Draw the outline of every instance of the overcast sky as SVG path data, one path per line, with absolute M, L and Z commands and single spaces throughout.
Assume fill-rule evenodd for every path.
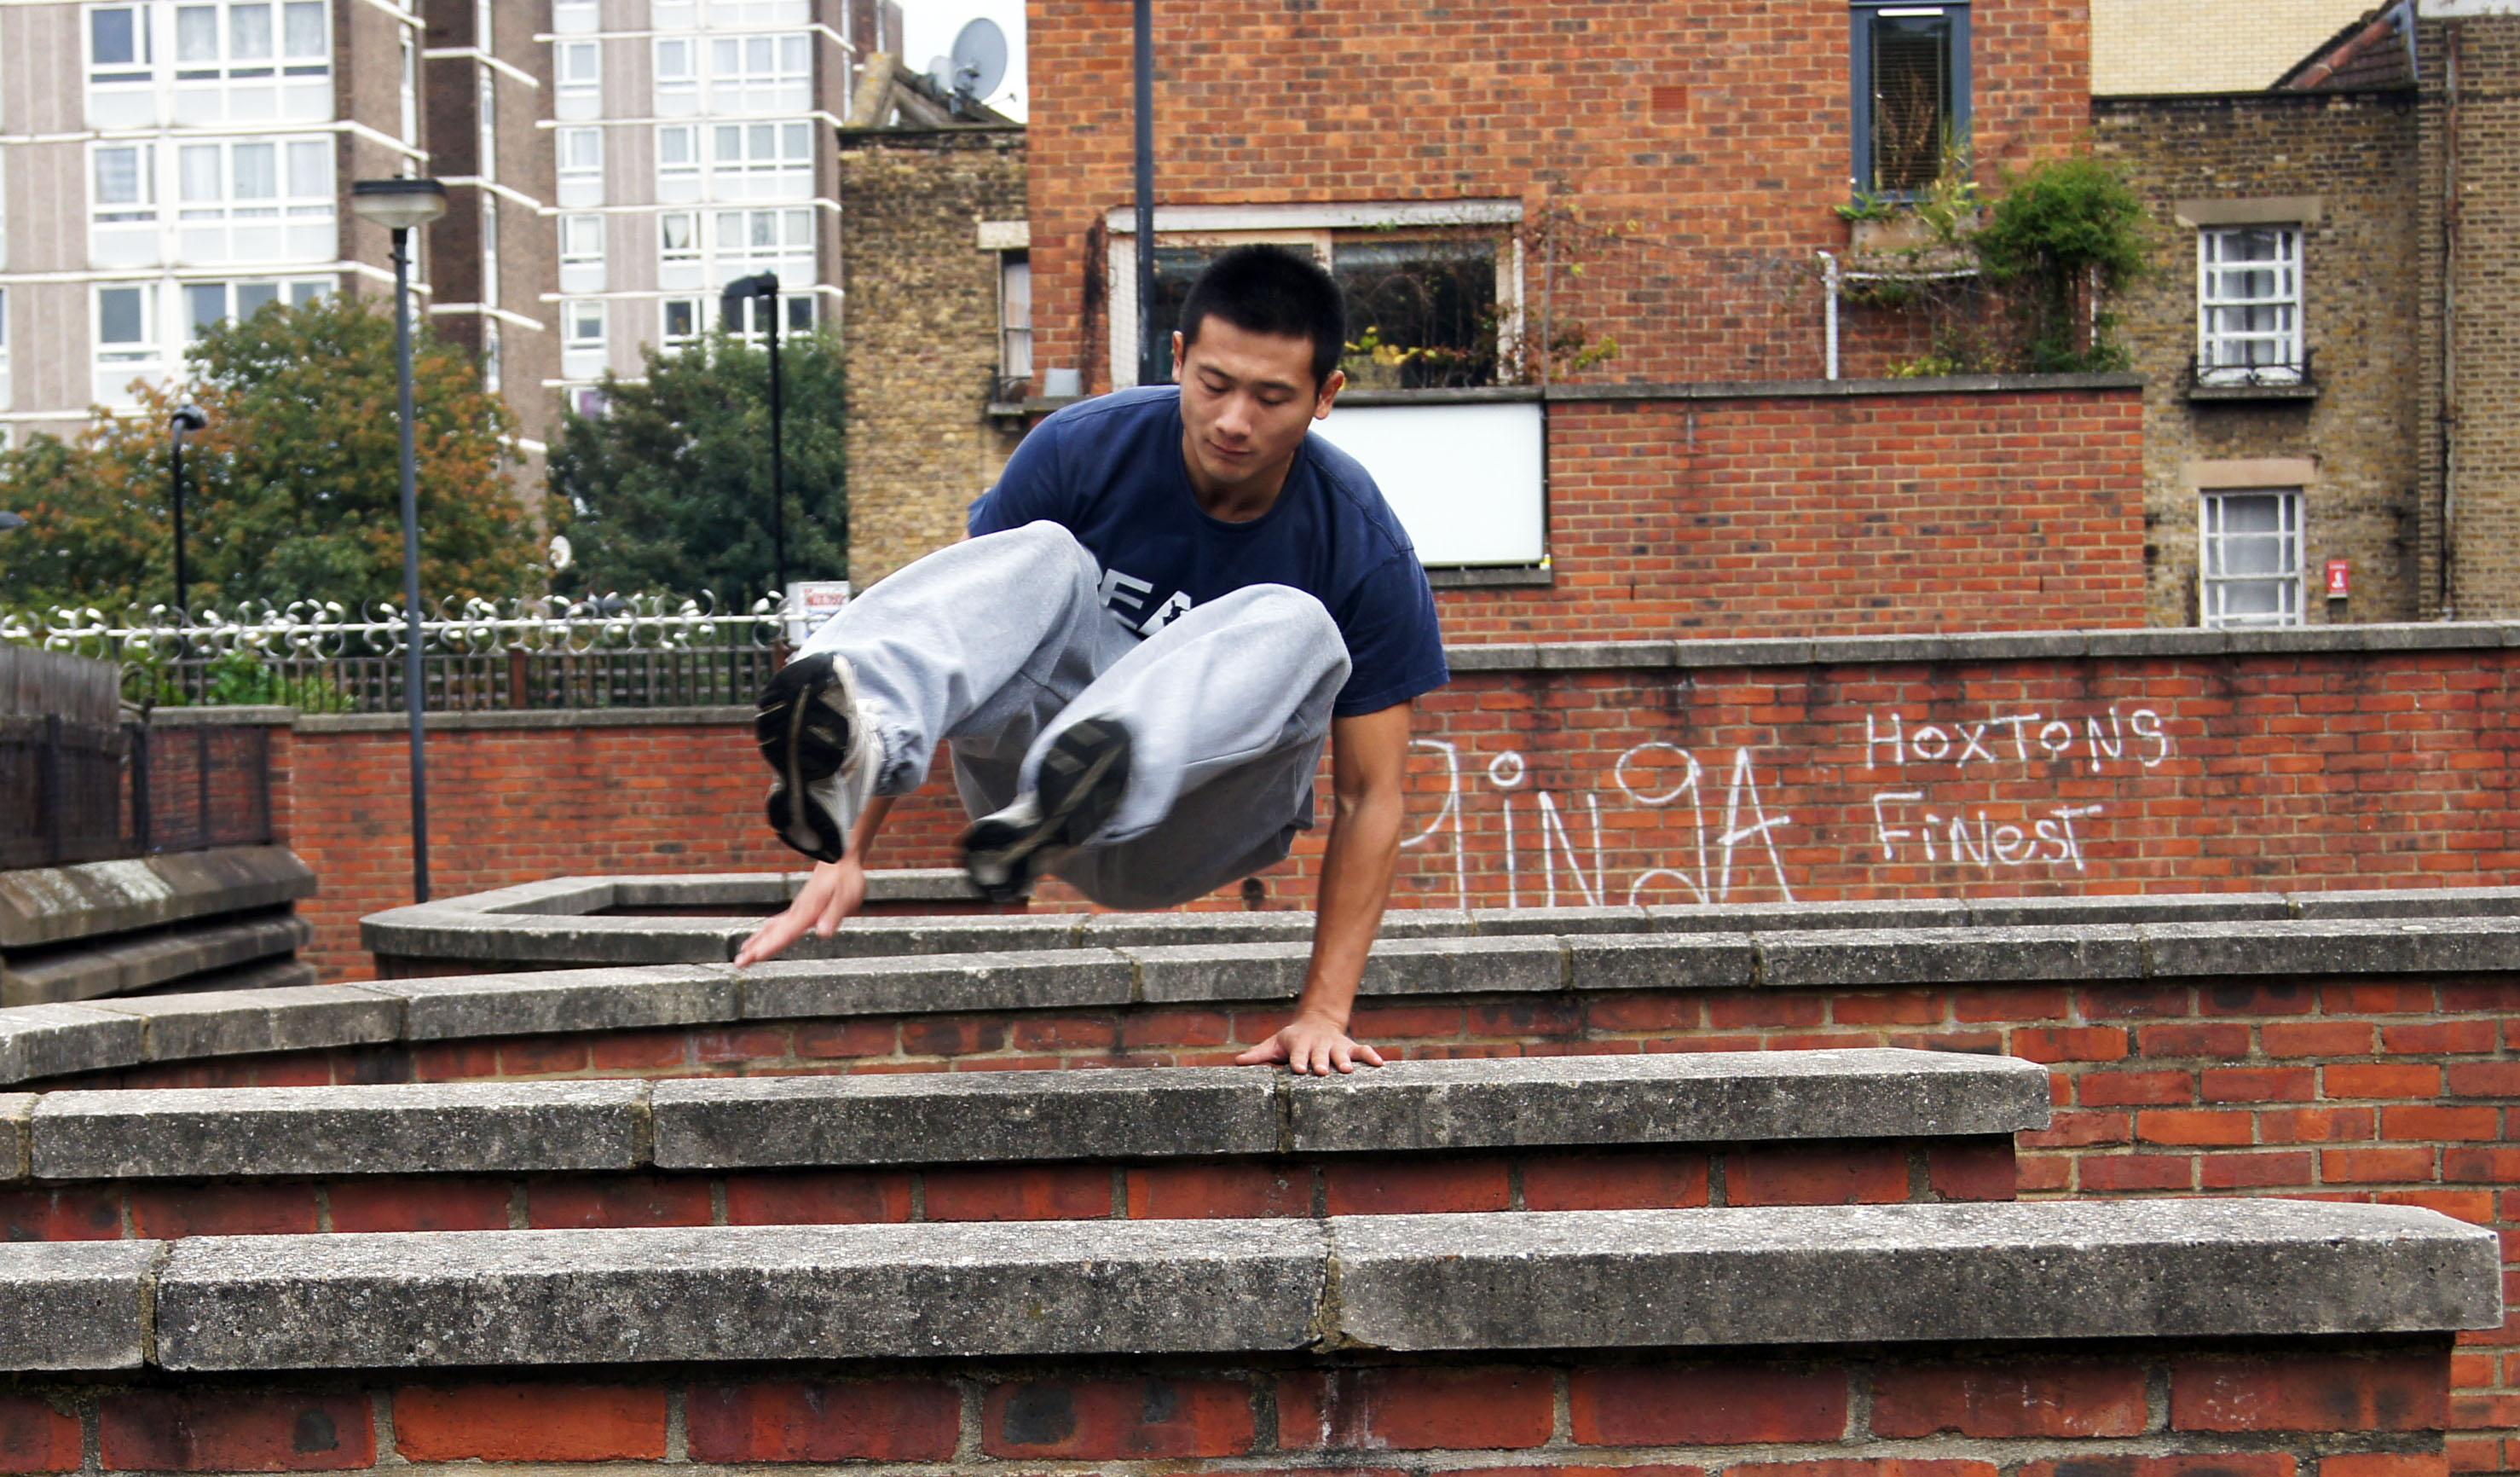
M 983 17 L 996 22 L 1008 38 L 1010 57 L 1007 78 L 999 92 L 982 101 L 1018 119 L 1027 116 L 1028 87 L 1026 82 L 1023 0 L 904 0 L 905 59 L 911 67 L 924 70 L 932 58 L 949 53 L 956 35 L 968 21 Z

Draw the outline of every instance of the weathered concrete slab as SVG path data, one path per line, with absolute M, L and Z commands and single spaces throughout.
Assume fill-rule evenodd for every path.
M 733 973 L 724 967 L 655 966 L 368 982 L 360 987 L 404 1002 L 404 1039 L 415 1040 L 632 1029 L 726 1021 L 739 1017 L 738 987 Z
M 2222 922 L 2286 920 L 2294 916 L 2291 900 L 2278 894 L 2198 894 L 2093 897 L 2053 897 L 1971 900 L 1967 904 L 1970 925 L 1985 927 L 2056 926 L 2097 923 L 2134 924 L 2152 922 Z
M 1752 937 L 1746 934 L 1704 933 L 1597 936 L 1577 935 L 1561 940 L 1567 951 L 1569 987 L 1577 991 L 1748 988 L 1754 983 L 1757 955 Z
M 1739 932 L 1756 933 L 1824 929 L 1911 929 L 1962 927 L 1969 922 L 1967 903 L 1942 900 L 1879 900 L 1865 901 L 1817 903 L 1795 902 L 1701 904 L 1658 904 L 1647 907 L 1653 929 L 1669 932 Z
M 1325 1278 L 1324 1233 L 1318 1223 L 1141 1221 L 198 1238 L 178 1244 L 158 1284 L 158 1362 L 181 1370 L 390 1367 L 1283 1351 L 1306 1345 Z
M 2520 917 L 2520 888 L 2411 888 L 2303 893 L 2292 894 L 2288 900 L 2300 917 L 2307 919 L 2411 917 L 2421 916 Z
M 144 1364 L 151 1275 L 166 1245 L 157 1241 L 0 1242 L 0 1369 L 15 1371 L 84 1371 L 133 1369 Z
M 2279 926 L 2249 924 L 2144 924 L 2139 931 L 2152 974 L 2164 977 L 2506 972 L 2520 970 L 2520 925 L 2506 918 L 2448 917 L 2348 918 L 2306 919 Z
M 29 1137 L 28 1121 L 39 1098 L 36 1094 L 19 1093 L 0 1093 L 0 1182 L 22 1180 L 29 1176 Z
M 130 1066 L 146 1059 L 144 1024 L 136 1017 L 85 1005 L 50 1004 L 0 1010 L 0 1084 L 15 1084 Z
M 34 1175 L 49 1179 L 399 1174 L 457 1174 L 632 1169 L 644 1162 L 639 1125 L 649 1085 L 627 1081 L 255 1088 L 67 1091 L 45 1095 L 32 1120 Z
M 1375 946 L 1364 971 L 1359 993 L 1372 995 L 1552 992 L 1565 989 L 1564 949 L 1554 938 L 1490 938 L 1384 939 Z M 1287 999 L 1299 992 L 1312 947 L 1308 940 L 1278 943 L 1181 946 L 1127 947 L 1120 951 L 1137 965 L 1140 998 L 1151 1002 Z
M 280 906 L 314 894 L 314 873 L 284 847 L 242 847 L 145 858 L 0 872 L 0 952 L 160 926 L 195 917 Z
M 403 1001 L 370 987 L 311 985 L 266 989 L 206 992 L 113 1000 L 93 1008 L 138 1019 L 145 1024 L 147 1052 L 151 1060 L 174 1061 L 215 1056 L 316 1049 L 391 1041 L 401 1036 Z
M 1083 918 L 1080 940 L 1087 946 L 1114 948 L 1224 945 L 1310 940 L 1314 916 L 1308 912 L 1271 911 L 1241 911 L 1163 914 L 1130 913 L 1089 914 Z
M 2007 1134 L 2048 1125 L 2049 1086 L 2046 1069 L 2028 1061 L 1915 1050 L 1870 1048 L 1530 1059 L 1507 1064 L 1478 1061 L 1397 1062 L 1377 1072 L 1291 1082 L 1291 1144 L 1304 1153 L 1488 1147 Z
M 1310 953 L 1309 943 L 1289 941 L 1265 944 L 1131 946 L 1119 950 L 1137 969 L 1139 997 L 1151 1003 L 1220 1000 L 1256 1000 L 1292 998 L 1299 992 Z
M 311 927 L 293 916 L 264 916 L 231 921 L 194 920 L 136 935 L 116 936 L 62 946 L 31 957 L 23 955 L 0 961 L 0 1006 L 74 1001 L 117 995 L 294 952 L 312 938 Z
M 2067 927 L 1874 930 L 1856 929 L 1764 934 L 1757 939 L 1762 986 L 1779 988 L 2140 978 L 2144 958 L 2136 928 L 2118 925 L 2092 924 Z
M 2262 1336 L 2437 1331 L 2500 1324 L 2499 1252 L 2494 1232 L 2415 1208 L 2251 1200 L 1861 1206 L 1642 1212 L 1338 1218 L 1329 1223 L 1340 1271 L 1338 1325 L 1344 1336 L 1374 1348 L 1404 1351 Z
M 1471 931 L 1480 936 L 1568 936 L 1598 934 L 1644 934 L 1653 929 L 1647 910 L 1642 906 L 1589 906 L 1551 908 L 1481 908 L 1470 911 Z M 1394 914 L 1386 914 L 1386 927 Z
M 652 1101 L 655 1164 L 670 1169 L 824 1165 L 944 1164 L 1269 1154 L 1280 1146 L 1274 1074 L 1231 1069 L 1182 1071 L 1029 1072 L 774 1078 L 658 1084 Z
M 1136 969 L 1123 954 L 1101 947 L 1040 951 L 862 957 L 842 960 L 778 960 L 749 967 L 739 974 L 742 1017 L 752 1019 L 926 1013 L 948 1011 L 1007 1011 L 1120 1004 L 1132 998 Z
M 1005 914 L 1001 915 L 864 917 L 848 920 L 829 941 L 808 936 L 792 946 L 785 957 L 795 959 L 826 959 L 1046 950 L 1079 946 L 1085 914 Z

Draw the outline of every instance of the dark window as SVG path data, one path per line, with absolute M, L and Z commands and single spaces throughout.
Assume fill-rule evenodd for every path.
M 1341 365 L 1359 388 L 1445 388 L 1495 384 L 1498 346 L 1497 244 L 1489 240 L 1340 240 L 1333 244 L 1333 272 L 1344 297 L 1351 346 Z
M 1913 195 L 1932 186 L 1955 152 L 1966 146 L 1970 115 L 1969 15 L 1966 5 L 1857 5 L 1852 10 L 1853 33 L 1855 185 L 1859 191 L 1891 196 Z

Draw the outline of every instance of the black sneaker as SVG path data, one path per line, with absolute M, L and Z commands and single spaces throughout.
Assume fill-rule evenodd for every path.
M 882 763 L 875 736 L 858 717 L 853 670 L 845 659 L 829 653 L 796 658 L 772 677 L 760 696 L 755 726 L 758 749 L 776 776 L 766 806 L 768 822 L 787 846 L 818 861 L 837 861 L 845 854 L 846 831 L 869 801 Z
M 1011 902 L 1029 896 L 1035 881 L 1067 853 L 1082 845 L 1116 813 L 1127 784 L 1132 740 L 1123 724 L 1108 718 L 1080 721 L 1058 736 L 1044 757 L 1034 794 L 971 824 L 963 841 L 965 867 L 969 880 L 993 902 Z

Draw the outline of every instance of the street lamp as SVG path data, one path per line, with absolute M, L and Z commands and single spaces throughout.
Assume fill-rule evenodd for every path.
M 354 181 L 351 188 L 351 208 L 358 217 L 390 230 L 396 284 L 395 316 L 400 441 L 400 488 L 407 626 L 405 680 L 409 732 L 415 901 L 427 902 L 429 895 L 422 672 L 422 623 L 420 603 L 413 368 L 410 300 L 410 232 L 441 217 L 448 207 L 443 184 L 430 178 L 385 178 Z
M 189 623 L 188 577 L 184 509 L 183 448 L 185 433 L 199 433 L 206 428 L 205 414 L 196 405 L 188 403 L 172 411 L 170 418 L 172 444 L 172 507 L 174 549 L 174 602 L 179 624 Z
M 782 318 L 777 273 L 765 272 L 730 281 L 722 291 L 722 323 L 731 331 L 740 331 L 742 302 L 758 300 L 768 320 L 767 343 L 769 359 L 772 448 L 774 580 L 784 603 L 788 585 L 786 560 L 783 412 L 780 356 Z

